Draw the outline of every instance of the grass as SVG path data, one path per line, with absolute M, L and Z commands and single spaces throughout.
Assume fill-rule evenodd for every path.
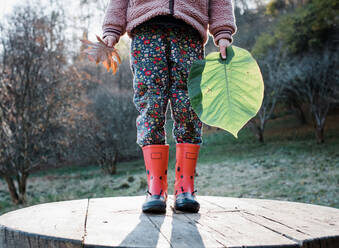
M 337 125 L 339 116 L 330 116 L 327 125 L 325 144 L 316 144 L 311 125 L 299 126 L 293 116 L 284 116 L 268 123 L 265 144 L 259 144 L 248 128 L 241 129 L 238 140 L 222 130 L 204 130 L 203 141 L 197 167 L 196 187 L 198 196 L 203 195 L 273 199 L 309 203 L 339 208 L 339 138 Z M 17 206 L 12 205 L 5 182 L 0 179 L 0 214 L 16 209 L 47 202 L 100 197 L 108 197 L 126 195 L 145 195 L 147 187 L 146 177 L 142 159 L 118 164 L 117 175 L 106 175 L 96 166 L 80 167 L 74 166 L 38 172 L 29 176 L 27 187 L 28 204 Z M 167 130 L 168 136 L 167 140 L 170 145 L 170 157 L 168 174 L 169 194 L 173 194 L 175 155 L 175 145 L 171 133 L 172 122 L 168 119 Z

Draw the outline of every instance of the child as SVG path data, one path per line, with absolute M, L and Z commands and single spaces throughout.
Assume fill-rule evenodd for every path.
M 193 60 L 204 59 L 204 47 L 208 39 L 207 28 L 212 35 L 214 44 L 219 47 L 222 57 L 226 59 L 226 49 L 233 41 L 232 35 L 236 33 L 237 29 L 231 0 L 110 0 L 105 15 L 103 25 L 103 38 L 108 47 L 113 47 L 126 32 L 131 39 L 131 70 L 134 76 L 133 80 L 134 96 L 133 101 L 140 114 L 136 119 L 137 133 L 137 143 L 142 149 L 146 168 L 148 188 L 146 199 L 142 207 L 143 212 L 162 213 L 166 212 L 167 192 L 167 174 L 169 151 L 164 128 L 167 105 L 169 100 L 172 112 L 171 116 L 174 122 L 172 133 L 176 143 L 176 155 L 174 197 L 174 208 L 183 212 L 199 212 L 200 205 L 196 198 L 194 187 L 194 177 L 200 146 L 202 142 L 202 123 L 191 107 L 188 95 L 187 80 Z

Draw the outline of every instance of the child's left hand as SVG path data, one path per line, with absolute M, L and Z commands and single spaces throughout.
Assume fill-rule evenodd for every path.
M 229 45 L 230 47 L 230 41 L 227 39 L 220 39 L 218 43 L 221 55 L 223 59 L 226 59 L 226 49 Z

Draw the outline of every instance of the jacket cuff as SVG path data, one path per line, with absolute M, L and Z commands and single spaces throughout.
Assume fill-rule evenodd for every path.
M 223 25 L 216 28 L 214 28 L 209 32 L 211 33 L 213 37 L 213 41 L 216 46 L 219 46 L 219 40 L 222 39 L 228 39 L 230 42 L 231 45 L 233 42 L 233 34 L 234 34 L 236 30 L 234 28 L 227 25 Z
M 112 25 L 108 24 L 107 24 L 103 26 L 103 33 L 102 37 L 103 39 L 108 36 L 112 36 L 116 38 L 116 42 L 118 42 L 122 33 L 122 31 L 116 27 Z
M 214 43 L 217 47 L 218 46 L 220 45 L 218 44 L 220 39 L 228 39 L 230 42 L 231 45 L 233 43 L 233 39 L 232 34 L 228 31 L 219 31 L 221 32 L 217 34 L 214 38 Z
M 220 39 L 228 39 L 230 42 L 231 45 L 233 43 L 233 39 L 232 34 L 233 36 L 233 31 L 231 29 L 223 28 L 218 29 L 220 30 L 214 31 L 213 36 L 214 39 L 213 40 L 215 45 L 218 46 L 220 45 L 218 44 Z

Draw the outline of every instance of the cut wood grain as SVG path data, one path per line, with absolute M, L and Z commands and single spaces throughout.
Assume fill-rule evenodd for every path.
M 4 214 L 0 217 L 0 247 L 3 248 L 7 247 L 25 248 L 42 247 L 40 248 L 57 247 L 77 248 L 81 247 L 85 229 L 85 217 L 88 204 L 88 199 L 81 199 L 83 200 L 64 201 L 40 204 L 24 208 Z
M 60 247 L 64 248 L 83 247 L 163 247 L 178 248 L 223 247 L 282 247 L 339 248 L 339 209 L 317 205 L 295 202 L 262 199 L 207 196 L 197 196 L 201 206 L 199 213 L 186 213 L 173 211 L 173 195 L 169 195 L 166 214 L 145 214 L 140 210 L 146 196 L 96 198 L 57 202 L 41 204 L 6 213 L 0 217 L 0 248 L 8 248 L 33 248 L 37 247 L 50 248 Z

